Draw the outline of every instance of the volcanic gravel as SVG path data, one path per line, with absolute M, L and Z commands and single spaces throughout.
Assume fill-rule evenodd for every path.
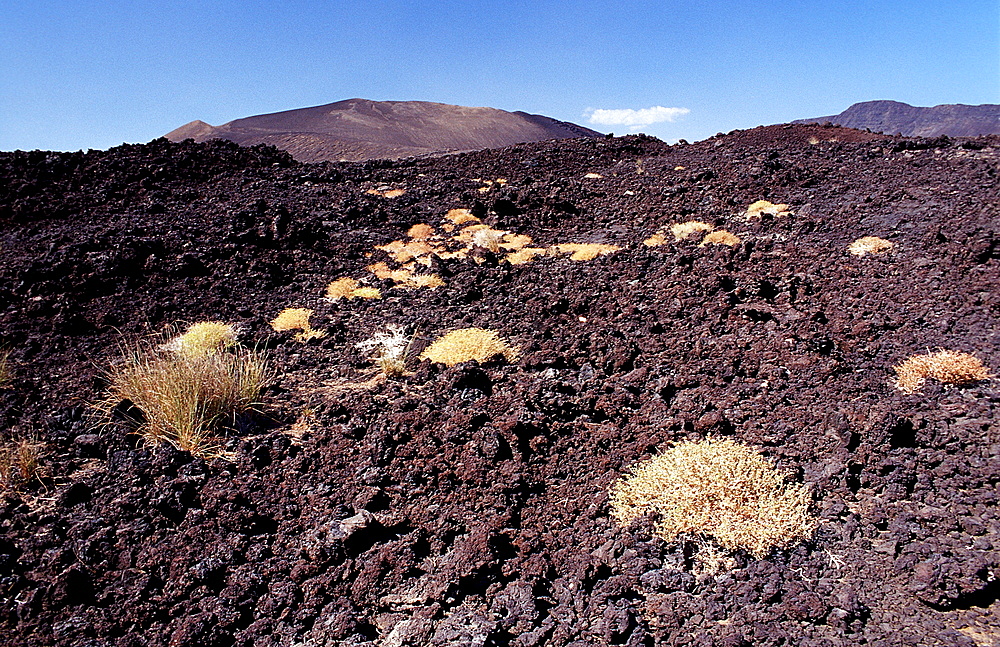
M 910 356 L 942 348 L 972 353 L 997 371 L 1000 271 L 998 172 L 1000 138 L 910 139 L 822 126 L 771 126 L 671 146 L 644 136 L 525 144 L 505 149 L 389 162 L 300 164 L 273 148 L 159 140 L 88 153 L 0 152 L 0 343 L 9 350 L 14 380 L 0 391 L 0 434 L 44 442 L 41 478 L 0 496 L 0 644 L 33 647 L 432 645 L 1000 645 L 1000 431 L 996 380 L 957 388 L 932 382 L 912 396 L 895 389 L 893 367 Z M 811 538 L 757 560 L 745 552 L 719 556 L 704 538 L 658 539 L 649 518 L 623 529 L 610 518 L 607 489 L 635 463 L 679 441 L 722 436 L 751 445 L 811 492 L 819 527 Z M 273 372 L 254 422 L 228 434 L 231 459 L 204 460 L 165 445 L 150 446 L 122 419 L 101 423 L 91 407 L 107 393 L 103 370 L 139 339 L 159 339 L 173 326 L 207 319 L 239 324 L 242 344 L 266 350 Z M 373 247 L 403 237 L 414 223 L 437 225 L 452 208 L 465 208 L 498 229 L 530 235 L 538 246 L 585 242 L 618 245 L 622 250 L 587 262 L 549 255 L 519 266 L 492 255 L 432 261 L 445 286 L 411 291 L 372 278 L 365 266 L 387 258 Z M 384 380 L 356 344 L 392 323 L 417 332 L 413 355 L 448 329 L 490 328 L 521 350 L 519 360 L 445 366 L 411 359 L 407 376 Z M 698 236 L 652 248 L 641 241 L 672 224 L 694 218 L 739 235 L 742 244 L 698 246 Z M 329 334 L 303 345 L 267 325 L 285 307 L 314 308 L 312 323 Z M 346 275 L 382 288 L 382 300 L 325 301 L 325 284 Z M 896 244 L 890 253 L 855 258 L 846 247 L 861 236 L 879 236 Z M 788 204 L 792 215 L 748 220 L 740 214 L 759 199 Z M 369 192 L 406 189 L 395 199 Z

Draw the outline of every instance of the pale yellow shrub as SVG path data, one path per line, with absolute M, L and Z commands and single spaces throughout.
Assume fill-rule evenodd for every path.
M 667 240 L 663 233 L 657 232 L 643 241 L 643 245 L 650 247 L 662 246 L 666 244 Z
M 676 240 L 680 241 L 697 232 L 709 232 L 714 228 L 710 224 L 694 220 L 681 223 L 677 223 L 671 226 L 671 232 Z
M 789 205 L 785 204 L 775 204 L 765 200 L 758 200 L 750 205 L 745 213 L 745 218 L 749 220 L 762 218 L 762 216 L 767 215 L 781 217 L 790 215 Z
M 428 224 L 418 223 L 410 227 L 407 233 L 408 236 L 413 239 L 422 240 L 432 237 L 434 234 L 434 228 Z
M 732 247 L 742 243 L 741 239 L 737 236 L 725 230 L 716 230 L 706 235 L 700 244 L 701 247 L 710 244 L 718 244 Z
M 897 375 L 897 388 L 908 394 L 913 394 L 920 390 L 926 382 L 927 378 L 933 378 L 944 384 L 959 385 L 966 385 L 990 378 L 990 373 L 982 361 L 972 355 L 958 351 L 940 350 L 931 354 L 911 356 L 898 366 L 893 367 Z
M 220 322 L 198 322 L 189 326 L 185 332 L 166 343 L 162 348 L 184 355 L 200 355 L 219 352 L 236 344 L 237 330 L 235 326 Z
M 436 340 L 424 350 L 419 359 L 426 359 L 436 363 L 441 363 L 451 366 L 471 360 L 482 362 L 500 354 L 510 362 L 517 362 L 519 355 L 518 350 L 508 344 L 494 331 L 478 328 L 465 328 L 451 331 Z
M 325 294 L 325 298 L 329 300 L 337 300 L 344 298 L 351 300 L 356 298 L 369 299 L 377 299 L 381 298 L 381 293 L 377 288 L 367 287 L 362 287 L 357 280 L 349 277 L 342 277 L 331 282 L 327 286 Z
M 473 215 L 469 209 L 461 208 L 456 208 L 448 211 L 445 218 L 456 225 L 461 225 L 470 222 L 480 222 L 479 218 Z
M 326 335 L 326 331 L 312 328 L 309 320 L 314 310 L 301 308 L 287 308 L 278 314 L 276 318 L 270 322 L 271 328 L 278 332 L 297 330 L 302 331 L 293 336 L 296 340 L 304 343 L 312 339 L 322 338 Z
M 847 247 L 850 254 L 857 256 L 863 256 L 867 254 L 877 254 L 887 252 L 895 246 L 892 242 L 878 237 L 870 236 L 865 236 L 854 241 Z
M 784 547 L 811 534 L 817 523 L 809 513 L 810 493 L 804 485 L 788 483 L 769 461 L 752 449 L 729 439 L 680 443 L 657 456 L 638 464 L 609 490 L 612 515 L 623 527 L 646 514 L 655 515 L 655 532 L 666 541 L 673 541 L 683 534 L 710 536 L 721 547 L 730 550 L 743 549 L 757 557 L 763 557 L 774 547 Z
M 551 249 L 558 253 L 566 253 L 570 254 L 570 260 L 577 261 L 587 261 L 592 260 L 600 256 L 611 254 L 620 250 L 621 248 L 615 245 L 591 243 L 565 243 L 554 245 Z

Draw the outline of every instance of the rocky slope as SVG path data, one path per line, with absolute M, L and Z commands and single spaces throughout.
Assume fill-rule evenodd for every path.
M 797 124 L 830 123 L 846 127 L 882 133 L 921 137 L 935 137 L 943 135 L 955 137 L 1000 134 L 1000 105 L 989 104 L 979 105 L 947 104 L 930 107 L 917 107 L 901 102 L 883 100 L 857 103 L 838 115 L 793 121 Z
M 305 165 L 272 148 L 160 141 L 85 153 L 0 153 L 0 329 L 15 375 L 0 393 L 0 429 L 6 437 L 34 437 L 45 444 L 41 478 L 0 496 L 0 644 L 39 646 L 282 645 L 992 645 L 1000 638 L 999 390 L 994 379 L 959 388 L 932 383 L 911 396 L 894 388 L 892 367 L 909 356 L 941 347 L 975 354 L 996 373 L 1000 270 L 997 186 L 1000 139 L 900 139 L 838 128 L 765 127 L 674 147 L 644 136 L 547 142 L 427 159 Z M 757 559 L 743 552 L 719 556 L 704 538 L 668 543 L 653 536 L 651 518 L 622 529 L 609 516 L 608 487 L 636 461 L 681 440 L 726 436 L 757 448 L 793 480 L 809 486 L 819 527 L 808 540 Z M 120 344 L 156 336 L 171 324 L 210 319 L 240 324 L 243 344 L 267 349 L 275 375 L 261 399 L 265 417 L 229 436 L 231 458 L 206 461 L 166 446 L 148 447 L 122 419 L 98 427 L 87 406 L 106 393 L 101 369 L 120 357 Z M 430 259 L 444 286 L 409 290 L 373 277 L 366 266 L 391 260 L 379 249 L 423 222 L 443 232 L 448 211 L 461 208 L 502 230 L 530 236 L 537 247 L 588 242 L 622 249 L 585 262 L 551 254 L 514 266 L 495 254 Z M 478 326 L 495 330 L 521 350 L 519 360 L 442 366 L 411 360 L 407 376 L 383 380 L 356 345 L 390 323 L 417 332 L 417 349 L 450 328 Z M 737 234 L 740 245 L 698 245 L 698 239 L 643 245 L 654 232 L 693 217 Z M 314 308 L 313 324 L 328 336 L 302 345 L 267 324 L 289 306 Z M 381 300 L 324 301 L 325 284 L 346 275 L 382 289 Z M 859 258 L 846 253 L 848 243 L 867 234 L 896 243 L 891 253 Z M 747 205 L 760 199 L 789 204 L 790 215 L 745 219 Z
M 216 139 L 226 139 L 243 145 L 268 144 L 289 152 L 296 160 L 304 162 L 337 161 L 360 161 L 379 158 L 398 158 L 452 151 L 464 151 L 503 147 L 518 143 L 580 137 L 599 137 L 604 135 L 578 125 L 524 112 L 509 112 L 491 108 L 469 107 L 418 101 L 391 101 L 379 102 L 362 99 L 351 99 L 330 104 L 238 119 L 216 127 L 197 120 L 168 133 L 165 138 L 175 142 L 190 138 L 200 142 Z

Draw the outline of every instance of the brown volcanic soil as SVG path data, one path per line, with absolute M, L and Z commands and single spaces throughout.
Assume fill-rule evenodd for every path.
M 676 147 L 642 137 L 540 143 L 425 160 L 303 165 L 272 149 L 159 141 L 99 153 L 0 153 L 0 331 L 16 365 L 13 388 L 0 391 L 0 420 L 6 434 L 36 434 L 48 444 L 46 481 L 0 499 L 0 644 L 97 646 L 194 645 L 993 645 L 1000 639 L 999 391 L 995 381 L 905 395 L 893 388 L 891 365 L 938 346 L 974 353 L 996 372 L 1000 271 L 997 180 L 1000 138 L 907 140 L 833 128 L 764 127 Z M 667 544 L 651 536 L 651 521 L 621 530 L 609 518 L 607 487 L 635 461 L 678 440 L 722 435 L 752 444 L 813 491 L 820 528 L 809 541 L 758 560 L 742 554 L 714 576 L 699 566 L 693 543 Z M 219 319 L 243 325 L 245 343 L 266 345 L 278 373 L 263 402 L 273 420 L 230 438 L 235 460 L 204 461 L 167 447 L 147 448 L 120 422 L 95 430 L 85 404 L 102 396 L 100 367 L 115 359 L 120 344 L 182 320 Z M 327 281 L 343 275 L 363 277 L 372 247 L 401 237 L 414 222 L 435 223 L 454 207 L 466 207 L 498 226 L 533 236 L 539 244 L 600 241 L 625 248 L 587 263 L 549 256 L 527 265 L 440 261 L 445 288 L 407 292 L 383 283 L 383 301 L 327 303 L 320 298 Z M 423 338 L 470 324 L 495 329 L 523 349 L 518 364 L 414 365 L 411 376 L 381 381 L 354 345 L 389 322 L 420 329 Z M 640 242 L 659 228 L 690 217 L 708 220 L 744 238 L 736 249 L 675 242 L 649 249 Z M 330 334 L 305 346 L 270 330 L 266 322 L 285 306 L 316 308 L 313 322 Z M 790 204 L 795 215 L 748 223 L 737 215 L 758 198 Z M 896 242 L 889 256 L 854 258 L 844 249 L 863 234 Z M 316 419 L 298 441 L 289 435 L 291 424 L 308 407 Z M 510 182 L 480 193 L 478 179 L 500 177 Z M 393 200 L 365 192 L 387 187 L 407 189 Z

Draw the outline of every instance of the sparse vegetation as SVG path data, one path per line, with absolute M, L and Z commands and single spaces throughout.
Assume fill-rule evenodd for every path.
M 558 253 L 566 253 L 570 254 L 570 260 L 577 261 L 588 261 L 604 255 L 611 254 L 620 250 L 621 248 L 615 245 L 591 243 L 566 243 L 554 245 L 550 249 Z
M 356 298 L 367 299 L 381 299 L 381 291 L 376 288 L 361 286 L 357 280 L 349 277 L 343 277 L 333 281 L 327 285 L 325 293 L 325 298 L 329 300 L 334 301 L 344 298 L 348 300 L 352 300 Z
M 790 215 L 789 205 L 785 204 L 775 204 L 765 200 L 758 200 L 750 205 L 745 213 L 746 220 L 759 219 L 766 215 L 770 216 L 781 217 Z
M 764 557 L 772 548 L 787 546 L 810 535 L 817 523 L 809 514 L 810 493 L 807 486 L 787 483 L 769 461 L 752 449 L 729 439 L 709 440 L 695 442 L 683 442 L 634 467 L 629 475 L 613 485 L 610 494 L 612 516 L 624 527 L 645 514 L 656 515 L 655 532 L 667 542 L 686 534 L 709 536 L 726 550 L 744 549 L 756 557 Z
M 0 445 L 0 491 L 11 490 L 17 490 L 31 482 L 40 480 L 41 474 L 41 461 L 44 445 L 36 440 L 26 438 L 18 440 L 8 440 Z
M 167 352 L 137 348 L 125 353 L 124 357 L 107 371 L 109 395 L 99 406 L 108 416 L 123 401 L 131 402 L 143 415 L 137 422 L 137 432 L 154 444 L 166 442 L 197 455 L 206 457 L 221 455 L 221 445 L 216 433 L 219 427 L 226 422 L 232 423 L 254 407 L 267 374 L 264 357 L 259 353 L 236 347 L 232 352 L 209 352 L 198 354 Z
M 12 371 L 9 358 L 10 354 L 10 350 L 0 350 L 0 388 L 4 388 L 8 386 L 12 379 Z
M 499 355 L 503 356 L 510 362 L 516 362 L 520 356 L 518 350 L 508 344 L 494 331 L 478 328 L 465 328 L 451 331 L 433 342 L 418 358 L 453 366 L 466 361 L 475 360 L 482 362 Z
M 967 353 L 942 349 L 931 354 L 911 356 L 898 366 L 893 367 L 897 375 L 897 388 L 908 394 L 916 393 L 925 385 L 927 378 L 933 378 L 944 384 L 957 385 L 966 385 L 990 378 L 990 373 L 981 360 Z
M 709 244 L 715 244 L 728 246 L 732 247 L 740 244 L 742 241 L 739 237 L 725 230 L 719 230 L 711 231 L 705 236 L 700 244 L 702 247 Z
M 220 322 L 199 322 L 189 326 L 184 333 L 174 338 L 162 346 L 163 350 L 168 350 L 184 355 L 201 355 L 218 352 L 236 344 L 237 330 L 235 326 Z
M 371 353 L 374 360 L 383 374 L 389 377 L 399 377 L 405 373 L 407 359 L 412 342 L 412 337 L 406 335 L 402 327 L 395 325 L 390 325 L 386 331 L 377 333 L 371 338 L 355 345 L 360 350 Z
M 677 223 L 671 226 L 671 232 L 677 241 L 683 240 L 695 233 L 700 232 L 712 232 L 713 226 L 707 223 L 700 221 L 692 220 L 681 223 Z
M 850 254 L 857 256 L 864 256 L 868 254 L 878 254 L 886 252 L 894 248 L 893 242 L 878 237 L 870 236 L 865 236 L 854 241 L 847 247 Z
M 310 324 L 310 320 L 313 310 L 301 308 L 285 308 L 270 324 L 273 329 L 278 332 L 297 330 L 301 331 L 293 336 L 293 338 L 304 343 L 312 339 L 323 338 L 327 331 L 314 329 Z

